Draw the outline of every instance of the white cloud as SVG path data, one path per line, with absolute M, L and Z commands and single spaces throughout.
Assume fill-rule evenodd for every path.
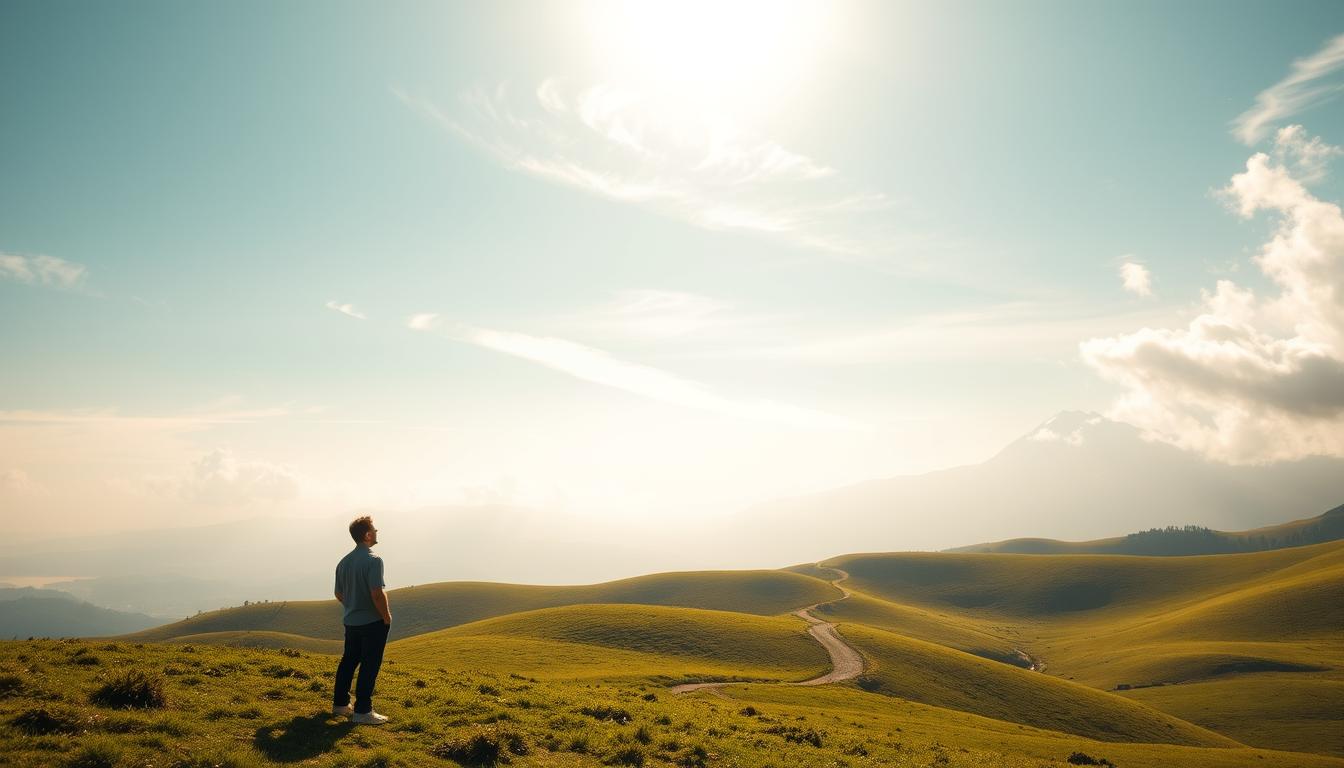
M 255 503 L 280 502 L 294 499 L 298 493 L 298 484 L 293 473 L 287 468 L 259 461 L 239 461 L 228 448 L 218 448 L 203 456 L 193 464 L 192 472 L 180 489 L 181 495 L 188 500 L 213 506 L 248 506 Z
M 1344 218 L 1338 205 L 1314 198 L 1281 159 L 1260 152 L 1249 159 L 1245 172 L 1235 175 L 1224 192 L 1236 212 L 1248 218 L 1263 210 L 1278 216 L 1278 227 L 1255 260 L 1278 293 L 1262 297 L 1225 279 L 1204 295 L 1202 312 L 1184 328 L 1166 329 L 1145 328 L 1125 335 L 1092 339 L 1080 345 L 1083 358 L 1102 374 L 1124 385 L 1127 391 L 1111 415 L 1148 429 L 1153 435 L 1224 461 L 1249 462 L 1289 459 L 1314 454 L 1344 455 Z M 1301 135 L 1290 132 L 1287 142 L 1301 143 Z
M 410 316 L 407 320 L 407 328 L 414 330 L 429 330 L 437 326 L 440 321 L 440 316 L 436 313 L 419 313 Z
M 29 284 L 38 284 L 66 289 L 74 288 L 83 281 L 87 273 L 85 266 L 47 255 L 28 256 L 0 253 L 0 278 L 6 278 Z
M 1320 137 L 1308 137 L 1303 126 L 1294 124 L 1282 128 L 1276 133 L 1274 155 L 1279 162 L 1291 169 L 1295 177 L 1305 183 L 1315 182 L 1324 178 L 1329 160 L 1344 153 L 1341 148 L 1324 143 Z
M 1244 144 L 1253 145 L 1265 137 L 1276 121 L 1290 117 L 1337 95 L 1342 87 L 1337 83 L 1323 83 L 1317 82 L 1344 68 L 1344 33 L 1328 41 L 1320 50 L 1308 57 L 1294 61 L 1291 73 L 1282 80 L 1257 95 L 1255 105 L 1233 121 L 1233 132 Z
M 685 292 L 653 289 L 636 289 L 618 292 L 612 301 L 587 311 L 571 320 L 577 325 L 604 335 L 651 339 L 668 339 L 684 336 L 737 321 L 727 317 L 731 304 L 703 295 Z
M 366 315 L 358 311 L 349 303 L 339 303 L 334 300 L 329 300 L 325 305 L 326 308 L 356 319 L 363 320 L 367 319 Z
M 35 482 L 25 470 L 20 468 L 10 468 L 0 473 L 0 490 L 17 495 L 22 495 L 38 493 L 43 490 L 41 486 Z
M 1133 262 L 1124 262 L 1120 268 L 1120 274 L 1125 289 L 1140 296 L 1147 297 L 1152 295 L 1151 280 L 1151 273 L 1144 265 Z
M 514 98 L 506 84 L 489 91 L 478 89 L 462 94 L 460 115 L 447 112 L 431 102 L 397 90 L 397 97 L 512 169 L 617 201 L 638 205 L 706 229 L 750 231 L 835 255 L 858 258 L 885 255 L 897 250 L 929 249 L 936 239 L 923 235 L 896 232 L 890 225 L 894 202 L 880 193 L 855 188 L 831 167 L 742 128 L 721 115 L 666 107 L 645 94 L 600 84 L 571 93 L 551 78 L 524 99 Z
M 448 334 L 454 339 L 530 361 L 562 372 L 579 379 L 625 391 L 658 401 L 735 417 L 815 429 L 864 430 L 865 426 L 841 416 L 762 399 L 734 399 L 718 394 L 702 383 L 677 376 L 661 369 L 616 358 L 603 350 L 560 338 L 536 336 L 462 325 Z

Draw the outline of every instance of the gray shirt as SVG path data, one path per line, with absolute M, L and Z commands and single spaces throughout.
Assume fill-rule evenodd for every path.
M 370 593 L 371 589 L 385 587 L 383 575 L 383 562 L 378 556 L 374 555 L 369 547 L 360 544 L 340 560 L 335 570 L 335 591 L 341 593 L 344 610 L 343 623 L 349 626 L 356 626 L 383 621 L 375 605 Z

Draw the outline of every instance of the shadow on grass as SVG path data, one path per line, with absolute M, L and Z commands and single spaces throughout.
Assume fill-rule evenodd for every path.
M 330 751 L 338 741 L 353 728 L 354 724 L 342 718 L 339 722 L 333 723 L 331 716 L 321 713 L 304 716 L 297 716 L 286 722 L 265 725 L 257 729 L 254 736 L 254 746 L 271 760 L 279 762 L 295 762 L 309 759 Z

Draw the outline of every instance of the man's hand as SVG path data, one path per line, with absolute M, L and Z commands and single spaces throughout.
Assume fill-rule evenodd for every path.
M 334 593 L 335 595 L 335 599 L 339 602 L 343 604 L 343 594 L 338 591 Z
M 385 589 L 381 587 L 374 587 L 370 589 L 370 594 L 376 609 L 382 617 L 384 623 L 390 626 L 392 620 Z

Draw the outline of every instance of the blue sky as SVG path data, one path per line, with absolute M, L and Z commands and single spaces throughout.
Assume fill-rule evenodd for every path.
M 1261 151 L 1309 187 L 1313 201 L 1339 201 L 1342 186 L 1325 168 L 1344 131 L 1341 71 L 1328 51 L 1344 27 L 1340 3 L 867 3 L 837 4 L 395 3 L 98 4 L 7 2 L 0 13 L 0 252 L 11 259 L 0 273 L 0 462 L 6 507 L 29 513 L 34 529 L 107 528 L 376 505 L 392 509 L 484 499 L 659 520 L 669 514 L 717 515 L 774 496 L 981 460 L 1063 408 L 1104 411 L 1221 460 L 1268 460 L 1337 450 L 1338 409 L 1236 399 L 1278 384 L 1236 378 L 1204 387 L 1198 413 L 1182 411 L 1194 384 L 1120 343 L 1141 329 L 1175 329 L 1164 352 L 1184 356 L 1193 317 L 1226 315 L 1205 300 L 1227 279 L 1270 304 L 1282 287 L 1255 258 L 1298 208 L 1240 217 L 1221 190 Z M 1281 349 L 1338 360 L 1328 306 L 1305 303 L 1241 320 L 1288 345 L 1246 348 L 1285 377 L 1310 368 Z M 1246 118 L 1268 92 L 1285 105 L 1248 133 Z M 1326 331 L 1273 326 L 1285 313 L 1322 318 Z M 1281 453 L 1257 454 L 1244 446 L 1287 429 Z M 1124 263 L 1146 269 L 1148 290 L 1123 285 Z M 1276 144 L 1275 130 L 1300 123 L 1302 141 Z M 1320 65 L 1288 85 L 1297 60 Z M 1079 353 L 1092 337 L 1118 344 Z

